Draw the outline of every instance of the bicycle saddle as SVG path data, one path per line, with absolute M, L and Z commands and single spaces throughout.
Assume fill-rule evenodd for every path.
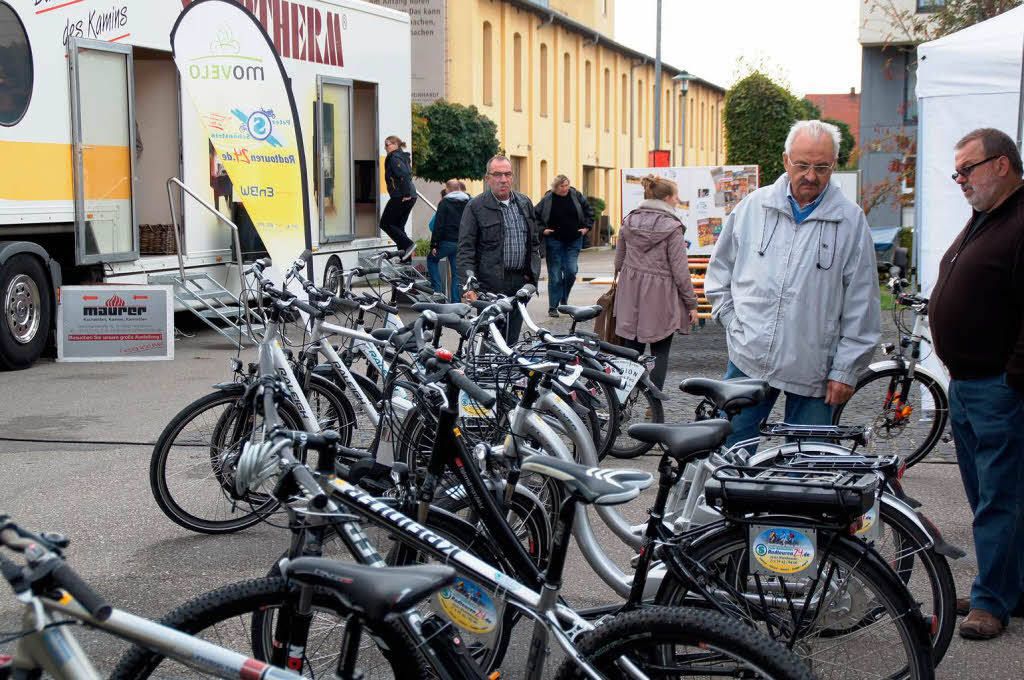
M 437 314 L 454 314 L 460 317 L 465 317 L 472 309 L 469 305 L 461 303 L 445 303 L 423 302 L 417 302 L 412 305 L 412 309 L 416 311 L 431 311 Z
M 455 570 L 450 567 L 438 565 L 381 568 L 357 565 L 320 557 L 303 557 L 282 562 L 283 577 L 305 584 L 327 588 L 353 609 L 363 612 L 370 621 L 381 621 L 392 614 L 406 611 L 433 593 L 454 582 Z
M 722 380 L 703 378 L 690 378 L 682 381 L 679 387 L 683 392 L 708 398 L 721 410 L 728 412 L 735 412 L 761 402 L 767 397 L 769 389 L 768 385 L 765 381 L 756 379 Z
M 562 313 L 568 314 L 574 321 L 579 322 L 590 320 L 595 318 L 601 314 L 602 308 L 598 305 L 586 306 L 582 307 L 569 305 L 559 305 L 557 310 Z
M 670 455 L 684 462 L 693 458 L 701 457 L 721 447 L 732 430 L 731 422 L 720 419 L 714 419 L 685 424 L 658 424 L 644 423 L 631 425 L 628 429 L 629 436 L 642 442 L 660 444 L 665 447 Z
M 633 470 L 624 470 L 604 469 L 585 466 L 544 455 L 533 455 L 524 459 L 521 466 L 523 472 L 534 472 L 560 481 L 563 485 L 576 500 L 585 504 L 612 505 L 624 503 L 637 497 L 641 489 L 649 487 L 653 480 L 650 474 Z

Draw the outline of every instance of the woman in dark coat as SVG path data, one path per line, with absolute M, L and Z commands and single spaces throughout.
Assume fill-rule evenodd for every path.
M 403 254 L 403 260 L 411 259 L 415 249 L 415 245 L 405 232 L 405 224 L 416 201 L 416 191 L 412 180 L 411 157 L 404 149 L 406 145 L 399 137 L 393 135 L 385 138 L 385 149 L 387 153 L 385 161 L 385 177 L 389 198 L 380 220 L 380 228 L 395 242 L 397 247 Z

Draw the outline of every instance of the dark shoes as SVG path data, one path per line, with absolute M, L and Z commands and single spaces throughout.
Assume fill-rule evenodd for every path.
M 1004 632 L 1004 627 L 1000 620 L 990 613 L 979 609 L 972 609 L 968 614 L 966 618 L 960 625 L 959 633 L 962 638 L 973 640 L 986 640 L 996 638 Z
M 956 599 L 956 614 L 959 616 L 964 616 L 968 614 L 971 608 L 969 596 Z M 1024 596 L 1015 608 L 1011 613 L 1010 616 L 1014 618 L 1024 618 Z
M 400 259 L 401 262 L 407 262 L 411 261 L 412 257 L 415 252 L 417 244 L 413 243 L 404 251 Z
M 556 308 L 549 308 L 548 311 L 548 316 L 552 318 L 556 318 L 560 317 L 560 315 Z

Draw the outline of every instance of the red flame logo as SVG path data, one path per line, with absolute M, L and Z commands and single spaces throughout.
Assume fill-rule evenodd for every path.
M 127 307 L 127 302 L 123 299 L 115 294 L 105 302 L 105 307 Z

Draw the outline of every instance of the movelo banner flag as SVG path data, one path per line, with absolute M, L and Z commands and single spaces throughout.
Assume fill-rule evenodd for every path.
M 239 4 L 225 0 L 193 0 L 181 12 L 170 34 L 173 56 L 183 84 L 208 135 L 220 165 L 224 168 L 278 270 L 283 272 L 308 247 L 309 221 L 305 167 L 299 122 L 287 75 L 272 42 L 257 18 Z

